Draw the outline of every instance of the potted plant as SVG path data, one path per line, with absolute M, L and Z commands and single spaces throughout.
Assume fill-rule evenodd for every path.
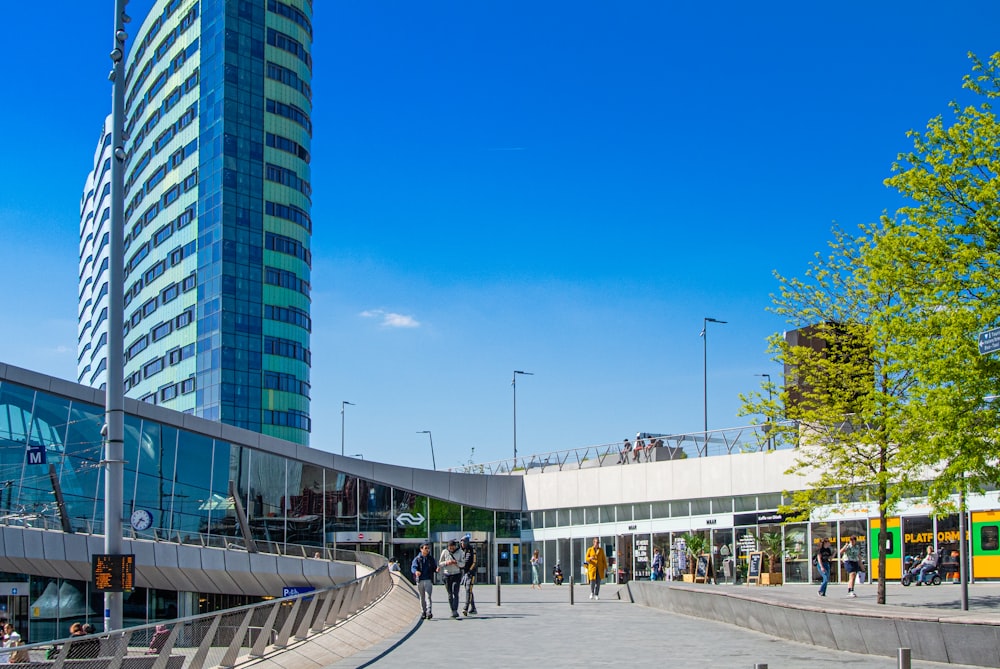
M 680 537 L 684 540 L 689 563 L 688 568 L 689 573 L 683 574 L 683 582 L 695 582 L 696 572 L 698 557 L 708 551 L 709 545 L 708 539 L 703 535 L 689 532 Z
M 761 546 L 766 557 L 767 571 L 760 574 L 760 583 L 763 585 L 782 585 L 782 577 L 783 536 L 780 532 L 762 534 L 760 538 Z

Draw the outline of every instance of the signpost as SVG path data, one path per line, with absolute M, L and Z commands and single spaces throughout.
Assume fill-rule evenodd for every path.
M 978 334 L 978 347 L 980 355 L 986 355 L 1000 351 L 1000 328 L 995 328 Z

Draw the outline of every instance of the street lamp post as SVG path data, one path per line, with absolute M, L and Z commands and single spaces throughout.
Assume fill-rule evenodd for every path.
M 703 328 L 700 334 L 703 339 L 703 398 L 704 420 L 704 428 L 706 443 L 705 447 L 707 452 L 708 413 L 707 408 L 707 323 L 725 324 L 728 322 L 709 317 L 703 317 Z
M 358 454 L 352 454 L 350 457 L 358 458 L 362 460 L 363 462 L 364 458 L 364 455 L 360 453 L 356 453 Z
M 516 379 L 517 375 L 534 375 L 532 373 L 519 370 L 515 370 L 513 373 L 512 383 L 513 393 L 513 445 L 514 465 L 516 468 L 517 446 L 516 417 Z
M 344 447 L 345 441 L 344 437 L 345 433 L 344 426 L 345 428 L 345 406 L 348 405 L 355 406 L 352 402 L 346 401 L 342 401 L 342 407 L 341 411 L 342 421 L 342 447 L 341 451 L 342 457 L 344 454 Z
M 436 471 L 436 462 L 434 454 L 434 449 L 433 445 L 432 432 L 429 430 L 424 430 L 416 432 L 422 434 L 427 434 L 429 438 L 430 443 L 430 447 L 432 458 L 432 465 L 434 470 Z
M 770 403 L 773 396 L 771 384 L 771 378 L 770 374 L 766 373 L 761 373 L 759 374 L 754 374 L 754 376 L 765 378 L 767 383 L 768 397 Z
M 124 59 L 127 36 L 125 26 L 130 20 L 125 11 L 127 0 L 115 0 L 113 49 L 110 54 L 112 68 L 108 77 L 112 84 L 111 140 L 113 157 L 110 168 L 110 192 L 108 308 L 109 324 L 106 356 L 107 364 L 106 405 L 104 429 L 104 458 L 100 464 L 105 468 L 104 533 L 104 553 L 114 555 L 123 554 L 122 517 L 124 489 L 125 439 L 124 336 L 121 324 L 124 319 L 124 203 L 125 199 L 124 180 L 126 154 L 124 146 L 126 72 Z M 123 594 L 119 592 L 104 592 L 104 631 L 108 633 L 123 628 Z

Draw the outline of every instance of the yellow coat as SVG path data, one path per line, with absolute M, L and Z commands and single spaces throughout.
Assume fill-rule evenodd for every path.
M 592 546 L 587 550 L 586 556 L 587 572 L 589 581 L 603 579 L 607 570 L 607 559 L 604 551 L 599 547 L 596 548 Z

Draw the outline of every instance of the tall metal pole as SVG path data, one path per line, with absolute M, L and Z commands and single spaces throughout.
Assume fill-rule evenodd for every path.
M 345 406 L 348 405 L 354 406 L 354 404 L 348 401 L 342 401 L 342 407 L 341 411 L 342 419 L 342 447 L 341 451 L 342 457 L 345 452 L 344 448 L 345 442 L 344 435 L 345 437 Z
M 513 392 L 513 447 L 514 465 L 516 468 L 517 448 L 516 413 L 516 378 L 518 374 L 525 375 L 533 375 L 533 373 L 517 370 L 513 372 L 512 384 Z
M 755 375 L 766 379 L 769 403 L 768 408 L 770 409 L 773 399 L 773 395 L 771 383 L 771 376 L 767 373 L 755 374 Z M 770 434 L 772 427 L 770 417 L 768 417 L 768 422 L 763 426 L 767 436 L 768 450 L 771 450 L 772 438 Z
M 960 499 L 959 504 L 959 568 L 960 590 L 960 602 L 961 610 L 965 611 L 969 611 L 968 594 L 968 590 L 969 576 L 967 566 L 967 514 L 964 475 L 964 473 L 961 480 L 961 488 L 959 492 Z
M 432 465 L 434 470 L 436 471 L 436 462 L 434 454 L 434 449 L 433 445 L 432 432 L 429 430 L 423 430 L 416 433 L 427 434 L 430 442 L 430 447 L 432 458 Z
M 707 452 L 708 413 L 707 408 L 707 323 L 725 324 L 727 322 L 708 317 L 703 317 L 703 327 L 701 334 L 703 341 L 703 397 L 704 419 L 704 430 L 706 442 L 705 448 Z
M 111 162 L 109 286 L 108 335 L 104 467 L 105 465 L 104 548 L 106 554 L 119 555 L 123 552 L 122 528 L 124 441 L 124 356 L 123 352 L 124 272 L 124 161 L 126 154 L 123 144 L 125 85 L 125 44 L 128 36 L 124 28 L 129 19 L 125 13 L 126 0 L 115 0 L 113 49 L 110 55 L 113 65 L 109 78 L 112 83 L 112 136 L 113 158 Z M 122 628 L 123 597 L 121 592 L 106 592 L 104 598 L 104 632 L 110 632 Z

